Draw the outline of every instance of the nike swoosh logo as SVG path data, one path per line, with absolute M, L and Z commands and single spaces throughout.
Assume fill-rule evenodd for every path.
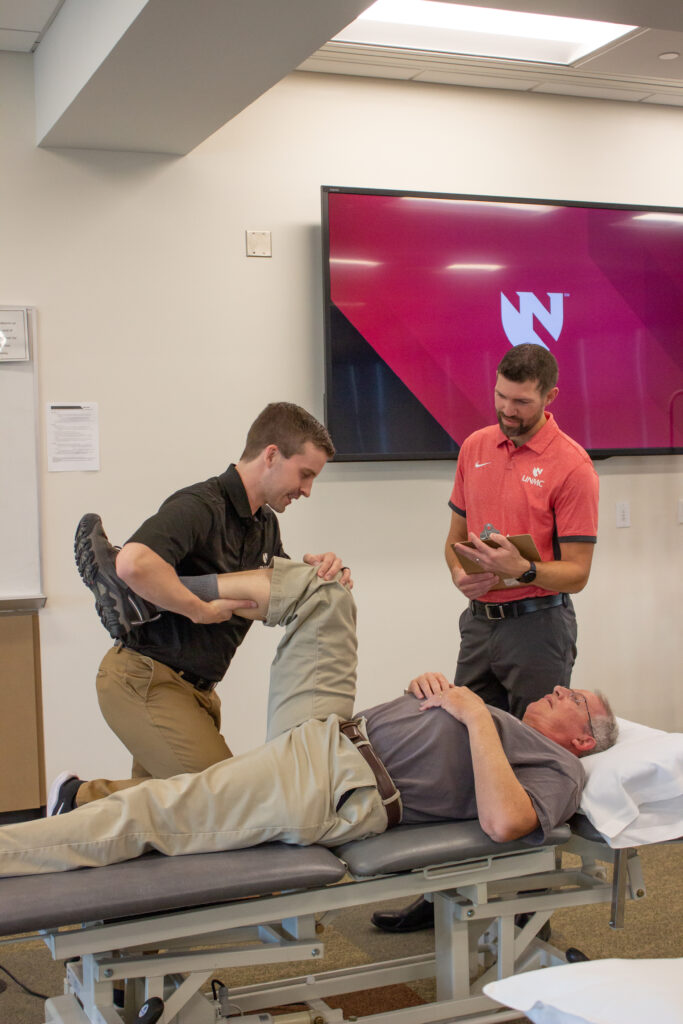
M 481 468 L 489 464 L 490 464 L 490 460 L 489 462 L 479 463 L 480 462 L 475 462 L 475 468 Z

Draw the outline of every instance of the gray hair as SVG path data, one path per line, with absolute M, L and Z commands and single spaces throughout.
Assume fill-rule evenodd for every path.
M 593 718 L 592 722 L 595 745 L 587 754 L 599 753 L 612 747 L 617 741 L 619 729 L 614 713 L 608 701 L 602 692 L 595 690 L 595 694 L 601 702 L 605 710 L 605 714 L 597 715 Z

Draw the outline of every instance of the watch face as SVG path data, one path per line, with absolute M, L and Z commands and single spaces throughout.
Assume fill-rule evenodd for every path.
M 531 583 L 536 577 L 536 569 L 532 562 L 531 567 L 522 574 L 518 579 L 519 582 L 527 583 Z

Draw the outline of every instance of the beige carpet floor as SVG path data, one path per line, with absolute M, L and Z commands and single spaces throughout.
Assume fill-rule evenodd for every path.
M 604 904 L 557 912 L 552 918 L 552 943 L 559 948 L 578 947 L 591 959 L 613 957 L 635 958 L 683 956 L 683 844 L 645 848 L 641 854 L 648 898 L 627 905 L 625 928 L 619 932 L 610 929 L 608 923 L 609 907 Z M 376 930 L 370 923 L 370 913 L 383 903 L 349 910 L 339 914 L 324 931 L 326 954 L 321 970 L 331 970 L 399 956 L 430 952 L 433 948 L 432 932 L 425 932 L 402 936 L 390 936 Z M 0 964 L 34 990 L 50 995 L 62 993 L 63 965 L 52 961 L 46 948 L 40 940 L 0 944 Z M 342 1006 L 346 1014 L 361 1016 L 434 999 L 434 986 L 431 980 L 341 997 L 332 1004 Z M 1 971 L 0 976 L 8 985 L 0 995 L 0 1024 L 44 1024 L 43 1001 L 25 994 Z M 232 987 L 302 973 L 299 966 L 286 964 L 275 968 L 246 968 L 216 976 Z M 653 1020 L 642 1024 L 662 1024 Z

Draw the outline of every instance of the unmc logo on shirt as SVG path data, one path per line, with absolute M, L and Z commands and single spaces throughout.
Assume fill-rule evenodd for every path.
M 501 291 L 501 320 L 506 335 L 512 346 L 527 343 L 537 344 L 548 347 L 534 330 L 534 316 L 556 342 L 559 337 L 563 324 L 563 293 L 547 293 L 550 305 L 547 309 L 533 292 L 516 292 L 519 299 L 519 310 Z

